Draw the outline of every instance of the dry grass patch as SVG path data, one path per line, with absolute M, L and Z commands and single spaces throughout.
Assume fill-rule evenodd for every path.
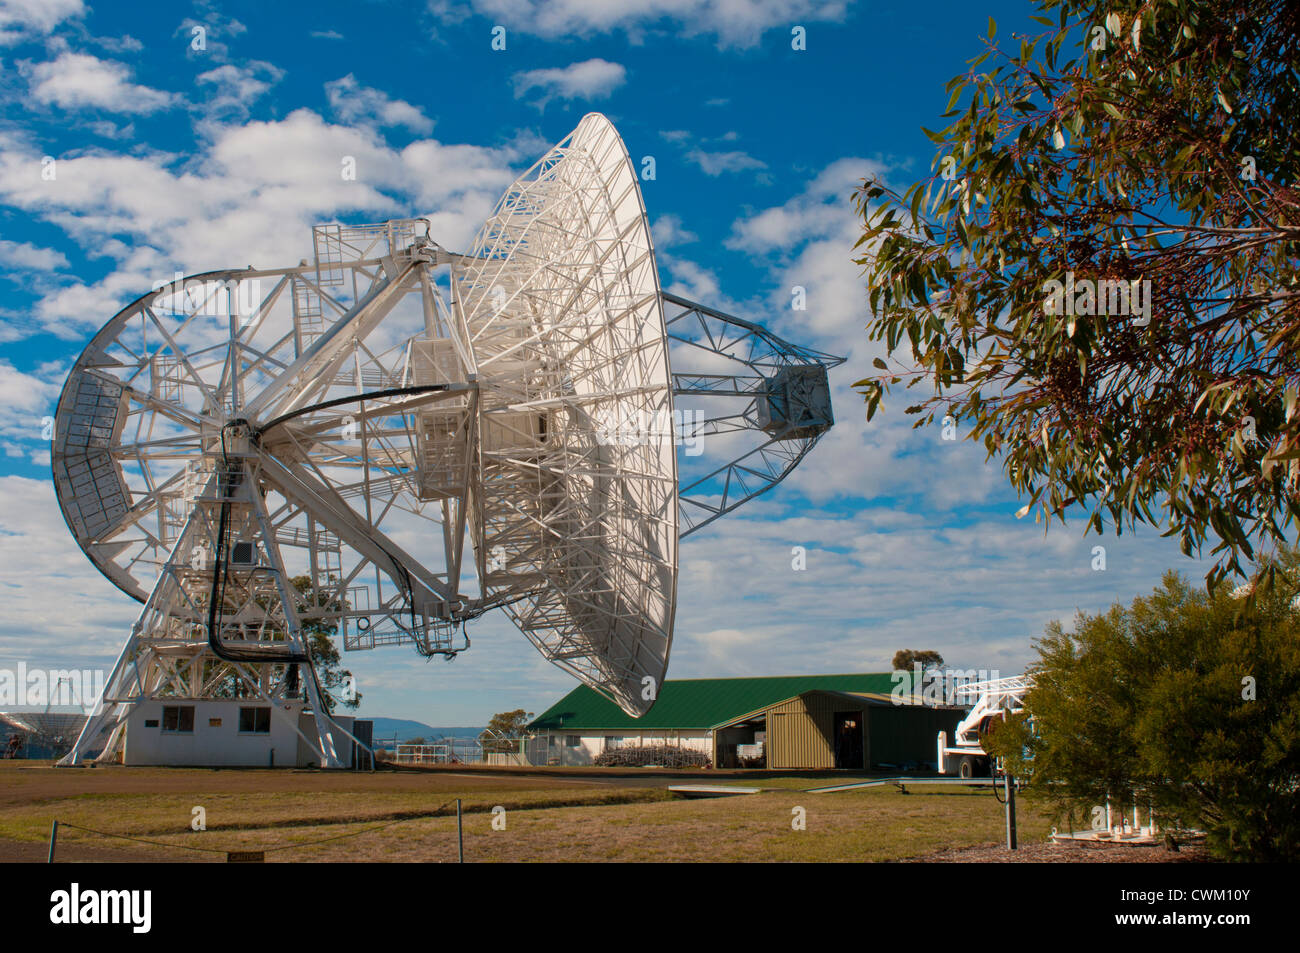
M 999 842 L 1003 836 L 1003 809 L 989 790 L 909 785 L 906 795 L 893 786 L 819 795 L 796 789 L 824 784 L 820 779 L 780 778 L 734 783 L 773 789 L 760 794 L 684 801 L 666 793 L 667 777 L 659 785 L 611 780 L 447 771 L 374 773 L 120 768 L 57 770 L 0 766 L 0 838 L 14 844 L 42 842 L 48 835 L 50 819 L 164 842 L 167 846 L 131 844 L 67 829 L 59 841 L 73 848 L 112 844 L 158 859 L 204 861 L 223 857 L 176 848 L 201 846 L 215 850 L 268 850 L 267 861 L 368 861 L 455 862 L 455 818 L 430 814 L 458 796 L 463 799 L 466 859 L 472 861 L 841 861 L 896 860 L 954 848 Z M 1027 805 L 1020 812 L 1022 843 L 1042 842 L 1049 830 L 1047 819 Z M 206 808 L 208 831 L 190 832 L 191 810 L 196 804 Z M 506 807 L 506 830 L 493 830 L 491 808 Z M 806 810 L 806 830 L 792 830 L 793 807 Z

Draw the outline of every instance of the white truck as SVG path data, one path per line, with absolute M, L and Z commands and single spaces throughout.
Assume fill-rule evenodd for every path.
M 985 777 L 989 775 L 989 756 L 982 743 L 994 721 L 1004 719 L 1008 714 L 1022 712 L 1024 697 L 1033 684 L 1032 675 L 1022 675 L 1005 678 L 967 683 L 956 688 L 954 694 L 957 699 L 974 699 L 972 708 L 956 727 L 950 743 L 946 730 L 939 732 L 937 738 L 937 758 L 938 772 L 963 778 Z

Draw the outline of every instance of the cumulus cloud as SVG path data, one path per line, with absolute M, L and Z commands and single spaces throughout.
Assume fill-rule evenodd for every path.
M 626 69 L 620 64 L 596 58 L 580 62 L 576 62 L 562 68 L 545 68 L 526 71 L 515 74 L 513 78 L 515 98 L 522 98 L 535 89 L 540 89 L 542 96 L 535 104 L 540 108 L 553 99 L 572 100 L 595 100 L 605 98 L 626 81 Z
M 212 124 L 208 140 L 191 157 L 144 150 L 126 154 L 100 149 L 58 160 L 57 180 L 40 179 L 41 153 L 38 144 L 0 133 L 0 203 L 60 227 L 75 245 L 109 256 L 116 266 L 104 279 L 52 289 L 36 301 L 25 329 L 76 337 L 98 327 L 120 307 L 178 269 L 188 273 L 253 264 L 272 266 L 294 261 L 310 250 L 310 225 L 341 217 L 363 222 L 422 214 L 432 217 L 434 238 L 451 248 L 466 247 L 523 159 L 532 159 L 530 139 L 494 148 L 422 139 L 398 149 L 373 127 L 336 125 L 302 108 L 279 120 L 230 125 Z M 344 180 L 340 173 L 344 159 L 355 161 L 356 180 Z
M 201 19 L 185 18 L 176 29 L 174 35 L 186 43 L 185 54 L 189 59 L 200 59 L 221 63 L 229 62 L 231 58 L 230 46 L 223 40 L 235 38 L 247 33 L 247 26 L 238 20 L 220 13 L 211 3 L 200 4 L 202 12 Z
M 670 213 L 662 215 L 656 219 L 652 226 L 652 233 L 656 248 L 662 249 L 670 246 L 691 243 L 698 240 L 698 236 L 684 227 L 682 220 L 679 216 Z
M 434 124 L 419 108 L 403 100 L 393 99 L 380 90 L 362 86 L 351 73 L 342 78 L 326 83 L 325 88 L 330 107 L 341 121 L 349 123 L 373 124 L 389 127 L 405 127 L 416 133 L 427 135 L 432 132 Z
M 686 153 L 687 160 L 698 166 L 706 175 L 717 177 L 725 173 L 732 173 L 754 169 L 767 169 L 766 163 L 742 151 L 712 152 L 700 149 L 692 149 Z
M 122 644 L 139 607 L 104 578 L 85 557 L 66 528 L 56 502 L 52 479 L 37 480 L 10 475 L 0 477 L 0 494 L 7 503 L 0 510 L 0 574 L 9 608 L 0 619 L 0 664 L 22 662 L 61 668 L 66 663 L 108 665 Z
M 64 50 L 54 61 L 23 65 L 29 80 L 31 97 L 37 102 L 70 110 L 95 109 L 124 114 L 150 114 L 170 107 L 177 99 L 176 95 L 130 82 L 130 69 L 122 63 Z
M 231 120 L 241 120 L 248 117 L 252 104 L 283 78 L 284 71 L 267 62 L 255 61 L 243 66 L 225 64 L 199 74 L 195 81 L 210 90 L 210 95 L 202 104 L 203 111 L 211 118 Z
M 885 174 L 891 167 L 878 160 L 847 157 L 831 163 L 806 184 L 804 189 L 781 205 L 759 210 L 735 222 L 726 247 L 753 253 L 788 252 L 797 244 L 810 239 L 827 237 L 842 232 L 845 226 L 855 226 L 851 196 L 854 188 L 868 175 Z
M 1004 675 L 1019 673 L 1033 657 L 1031 644 L 1049 620 L 1071 621 L 1077 610 L 1096 612 L 1154 586 L 1177 550 L 1153 531 L 1104 541 L 1108 551 L 1108 571 L 1093 572 L 1090 553 L 1097 540 L 1083 537 L 1081 527 L 1056 527 L 1046 536 L 1036 526 L 996 515 L 962 524 L 936 518 L 922 507 L 857 506 L 832 512 L 802 507 L 791 513 L 789 491 L 785 485 L 682 543 L 679 581 L 678 629 L 673 652 L 675 677 L 889 670 L 893 652 L 904 647 L 937 649 L 953 667 L 998 669 Z M 821 472 L 844 465 L 819 447 L 803 467 Z M 1184 559 L 1180 566 L 1191 576 L 1204 570 Z M 718 593 L 744 593 L 742 598 L 718 599 Z M 803 547 L 803 560 L 795 561 L 795 547 Z
M 0 405 L 10 412 L 9 418 L 0 425 L 9 436 L 19 436 L 36 433 L 39 429 L 32 426 L 31 421 L 21 421 L 13 419 L 12 412 L 28 415 L 52 413 L 53 402 L 57 399 L 58 387 L 54 382 L 19 370 L 8 361 L 0 360 Z M 15 425 L 19 428 L 15 431 L 7 429 Z
M 612 3 L 607 0 L 470 0 L 464 3 L 430 0 L 428 6 L 432 14 L 443 23 L 459 23 L 470 11 L 511 29 L 549 39 L 579 37 L 622 32 L 634 43 L 641 43 L 650 31 L 662 31 L 684 37 L 715 36 L 719 47 L 753 48 L 768 30 L 778 28 L 788 31 L 792 25 L 843 21 L 852 0 L 662 0 L 641 0 L 637 3 Z
M 0 266 L 23 269 L 30 271 L 51 271 L 67 267 L 69 263 L 65 255 L 55 250 L 36 246 L 30 243 L 21 243 L 0 239 Z
M 11 45 L 29 37 L 48 35 L 62 22 L 83 16 L 86 9 L 82 0 L 0 0 L 0 46 Z

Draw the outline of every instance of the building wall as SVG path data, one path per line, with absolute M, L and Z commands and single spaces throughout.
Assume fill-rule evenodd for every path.
M 128 716 L 123 761 L 128 765 L 266 766 L 289 766 L 297 764 L 299 740 L 295 727 L 303 706 L 301 702 L 291 703 L 288 711 L 282 706 L 271 706 L 270 731 L 264 734 L 239 732 L 239 708 L 244 707 L 268 707 L 253 700 L 158 700 L 140 702 Z M 172 705 L 194 706 L 193 733 L 162 731 L 162 708 Z M 157 721 L 157 726 L 146 726 L 146 721 Z
M 307 743 L 303 736 L 318 744 L 318 733 L 314 714 L 300 713 L 298 717 L 298 726 L 300 734 L 294 735 L 297 739 L 296 754 L 296 763 L 298 767 L 315 766 L 319 767 L 320 756 Z M 353 762 L 353 752 L 355 745 L 351 738 L 341 732 L 333 732 L 337 756 L 345 767 L 350 767 Z M 355 720 L 354 716 L 335 715 L 332 720 L 341 728 L 349 732 L 353 732 Z
M 965 711 L 947 708 L 930 708 L 917 706 L 870 708 L 867 724 L 870 743 L 870 765 L 889 764 L 900 767 L 906 764 L 921 764 L 936 768 L 937 748 L 936 743 L 938 731 L 947 731 L 950 738 Z
M 790 769 L 825 769 L 834 767 L 834 751 L 831 744 L 833 712 L 850 710 L 843 701 L 816 694 L 796 698 L 768 710 L 766 750 L 768 767 Z

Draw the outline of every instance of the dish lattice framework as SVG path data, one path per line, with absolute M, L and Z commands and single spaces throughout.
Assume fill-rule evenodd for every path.
M 321 712 L 321 688 L 302 658 L 312 630 L 329 630 L 351 651 L 401 643 L 449 657 L 469 646 L 463 623 L 501 605 L 544 655 L 637 715 L 647 710 L 667 665 L 673 626 L 678 540 L 781 482 L 832 423 L 826 370 L 841 360 L 790 344 L 749 322 L 659 291 L 650 234 L 634 170 L 613 126 L 594 113 L 510 188 L 467 255 L 448 253 L 429 238 L 425 219 L 313 229 L 313 258 L 291 268 L 215 271 L 155 290 L 122 309 L 91 341 L 69 374 L 56 415 L 53 468 L 60 506 L 79 545 L 108 578 L 145 605 L 71 761 L 96 734 L 109 733 L 108 757 L 132 704 L 151 697 L 209 697 L 224 690 L 271 700 L 302 697 Z M 729 463 L 679 477 L 674 443 L 728 433 L 758 440 Z M 332 763 L 333 720 L 317 718 L 320 763 Z M 465 593 L 464 538 L 471 538 L 479 595 Z M 675 399 L 720 409 L 685 419 L 673 415 Z

